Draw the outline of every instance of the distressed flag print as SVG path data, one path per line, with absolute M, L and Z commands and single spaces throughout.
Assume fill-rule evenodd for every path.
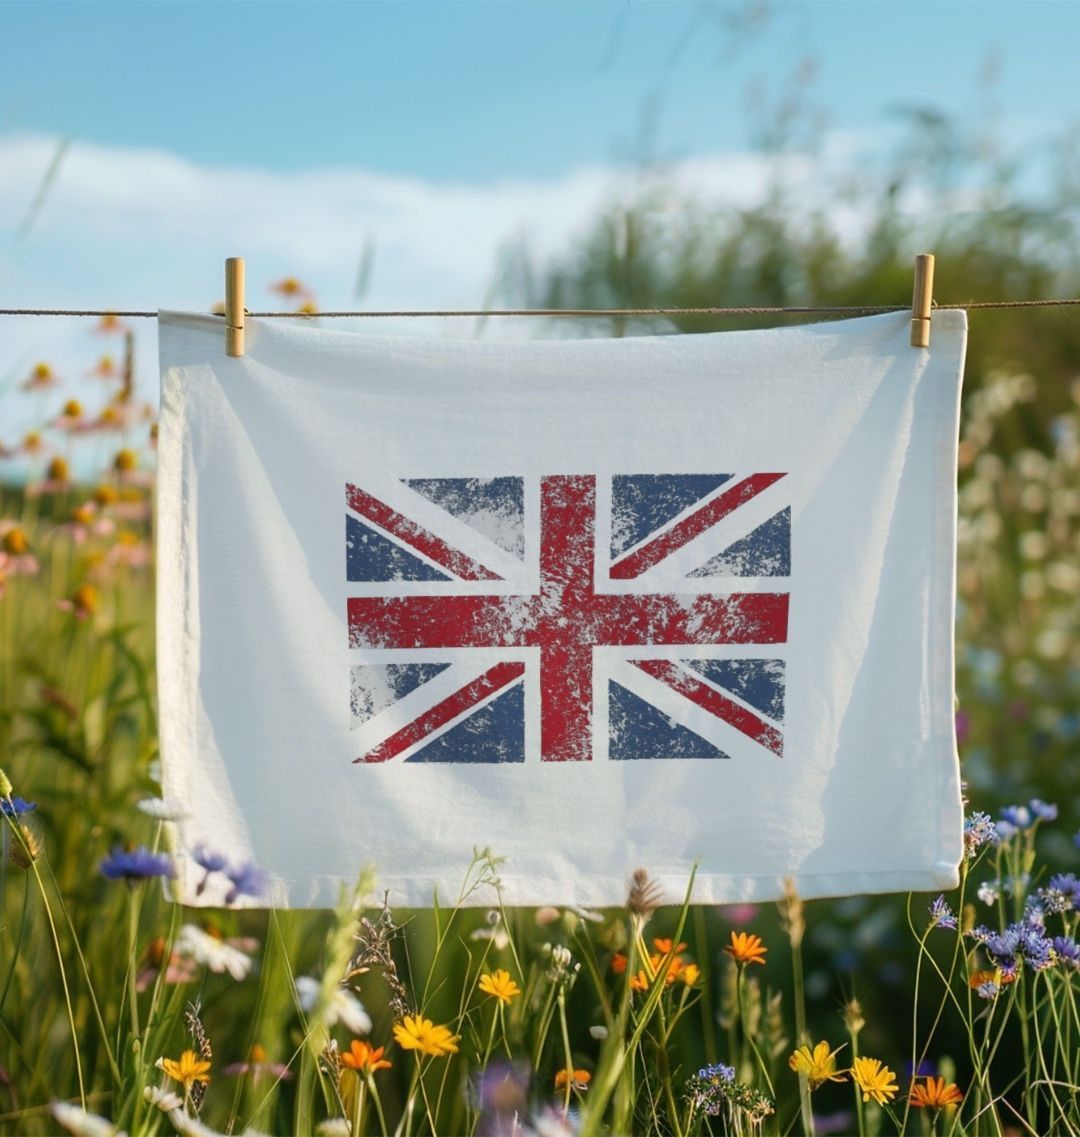
M 220 318 L 163 314 L 158 496 L 158 679 L 163 785 L 179 860 L 175 889 L 188 904 L 225 903 L 204 884 L 200 848 L 267 871 L 274 904 L 332 907 L 368 863 L 395 906 L 423 907 L 458 896 L 474 849 L 500 857 L 500 891 L 466 889 L 465 904 L 622 906 L 633 872 L 645 867 L 669 903 L 684 897 L 692 871 L 694 903 L 767 902 L 781 897 L 789 878 L 803 897 L 952 888 L 962 853 L 962 809 L 953 712 L 953 622 L 959 393 L 967 317 L 934 309 L 931 349 L 913 349 L 905 313 L 770 330 L 633 336 L 502 336 L 535 324 L 494 322 L 480 339 L 451 321 L 434 337 L 357 333 L 335 324 L 248 318 L 243 357 L 226 356 Z
M 346 565 L 348 581 L 369 593 L 348 600 L 349 643 L 361 659 L 351 667 L 352 713 L 358 736 L 358 763 L 482 763 L 726 759 L 734 752 L 760 761 L 783 756 L 784 662 L 791 567 L 791 511 L 784 498 L 783 472 L 745 474 L 631 474 L 599 479 L 594 475 L 548 475 L 529 486 L 539 514 L 538 542 L 526 542 L 526 480 L 522 477 L 405 479 L 397 508 L 352 483 L 346 487 Z M 654 583 L 657 568 L 682 555 L 678 592 Z M 595 674 L 594 655 L 607 648 L 614 671 L 603 685 Z M 540 722 L 526 731 L 529 691 Z M 599 537 L 598 502 L 609 520 L 606 540 Z M 465 584 L 499 592 L 462 593 Z

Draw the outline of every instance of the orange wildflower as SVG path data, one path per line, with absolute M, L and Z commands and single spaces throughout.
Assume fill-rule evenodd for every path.
M 757 935 L 732 931 L 731 936 L 731 944 L 723 949 L 738 963 L 742 964 L 755 963 L 764 964 L 764 957 L 768 950 Z
M 988 983 L 993 983 L 999 988 L 1014 983 L 1017 977 L 1017 972 L 1003 972 L 999 970 L 981 970 L 972 973 L 969 977 L 969 986 L 973 989 L 977 989 Z
M 591 1080 L 591 1073 L 583 1069 L 564 1068 L 556 1073 L 554 1082 L 556 1090 L 564 1088 L 569 1084 L 574 1090 L 581 1092 L 586 1090 Z
M 939 1109 L 946 1106 L 955 1106 L 961 1104 L 963 1100 L 963 1094 L 956 1084 L 946 1084 L 944 1078 L 927 1077 L 924 1085 L 916 1081 L 911 1088 L 910 1101 L 913 1107 Z
M 653 943 L 656 951 L 663 955 L 677 955 L 686 950 L 688 945 L 684 942 L 680 942 L 677 946 L 673 946 L 673 941 L 669 938 L 654 938 Z
M 95 329 L 96 334 L 114 334 L 123 332 L 128 329 L 118 315 L 111 313 L 107 313 L 100 317 Z
M 289 276 L 275 282 L 269 286 L 271 290 L 287 298 L 306 297 L 311 295 L 310 290 L 296 277 Z
M 358 1039 L 352 1039 L 349 1051 L 341 1055 L 341 1065 L 362 1073 L 374 1073 L 379 1070 L 392 1068 L 392 1063 L 383 1059 L 384 1047 L 375 1048 L 365 1041 Z
M 628 960 L 626 955 L 621 952 L 617 952 L 612 956 L 611 967 L 614 974 L 621 975 L 626 972 L 628 965 Z

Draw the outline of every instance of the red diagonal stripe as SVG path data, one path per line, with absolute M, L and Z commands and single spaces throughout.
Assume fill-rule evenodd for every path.
M 693 677 L 670 661 L 653 659 L 631 661 L 639 668 L 670 687 L 710 713 L 726 722 L 779 756 L 783 755 L 783 737 L 781 733 L 765 722 L 758 716 L 705 683 Z
M 705 531 L 739 506 L 744 504 L 783 477 L 784 473 L 758 473 L 750 476 L 716 497 L 653 540 L 614 562 L 610 571 L 611 579 L 631 579 L 640 575 Z
M 506 686 L 524 673 L 525 667 L 523 662 L 505 662 L 496 665 L 430 709 L 366 754 L 354 760 L 354 764 L 384 762 L 396 756 L 439 728 L 475 706 L 489 695 Z
M 415 549 L 462 580 L 499 580 L 503 578 L 449 545 L 438 537 L 356 486 L 349 484 L 347 488 L 347 503 L 349 507 L 401 541 Z

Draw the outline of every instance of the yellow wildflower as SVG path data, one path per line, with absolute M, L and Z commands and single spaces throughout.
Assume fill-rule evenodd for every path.
M 493 973 L 481 975 L 478 986 L 480 990 L 496 999 L 503 1005 L 509 1005 L 516 996 L 521 994 L 521 990 L 505 969 L 497 969 Z
M 807 1045 L 798 1048 L 789 1058 L 789 1065 L 792 1070 L 806 1075 L 810 1090 L 814 1091 L 827 1081 L 845 1081 L 846 1071 L 837 1072 L 835 1056 L 843 1046 L 830 1051 L 828 1042 L 820 1041 L 812 1049 Z
M 897 1095 L 898 1089 L 894 1073 L 878 1059 L 856 1057 L 851 1072 L 852 1077 L 862 1093 L 864 1103 L 872 1099 L 880 1105 L 884 1105 Z
M 418 1016 L 405 1016 L 402 1022 L 394 1025 L 393 1030 L 396 1042 L 404 1049 L 418 1050 L 422 1053 L 435 1057 L 440 1057 L 458 1052 L 457 1042 L 461 1039 L 453 1035 L 447 1026 L 436 1026 L 431 1020 Z
M 211 1062 L 198 1059 L 193 1050 L 185 1050 L 178 1061 L 166 1058 L 160 1059 L 160 1066 L 167 1076 L 183 1085 L 186 1093 L 190 1091 L 194 1082 L 209 1083 Z

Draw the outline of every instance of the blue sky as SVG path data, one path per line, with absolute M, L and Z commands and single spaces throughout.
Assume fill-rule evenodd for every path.
M 776 100 L 799 61 L 808 55 L 818 63 L 812 93 L 833 127 L 874 128 L 897 106 L 926 102 L 965 113 L 979 105 L 979 78 L 989 57 L 1001 61 L 996 101 L 1016 119 L 1080 115 L 1080 86 L 1075 83 L 1075 50 L 1080 38 L 1080 5 L 1066 2 L 776 3 L 765 5 L 760 29 L 735 45 L 722 24 L 741 4 L 580 0 L 574 3 L 421 2 L 325 3 L 8 2 L 0 5 L 0 132 L 37 131 L 113 145 L 162 148 L 200 163 L 246 165 L 279 170 L 345 165 L 441 180 L 548 176 L 637 153 L 646 102 L 660 94 L 655 144 L 662 153 L 677 156 L 740 149 L 751 141 L 746 98 L 753 84 Z
M 814 124 L 819 151 L 794 154 L 785 172 L 805 200 L 821 199 L 837 173 L 874 161 L 896 136 L 898 108 L 935 107 L 975 123 L 989 114 L 1018 153 L 1080 122 L 1080 84 L 1075 82 L 1080 4 L 1036 2 L 697 3 L 584 0 L 577 2 L 193 3 L 0 0 L 0 307 L 178 308 L 204 310 L 222 296 L 223 258 L 240 254 L 248 260 L 248 308 L 278 306 L 267 285 L 288 273 L 302 277 L 324 308 L 478 307 L 489 297 L 500 252 L 520 245 L 538 267 L 573 256 L 605 207 L 633 198 L 642 159 L 669 162 L 669 211 L 676 221 L 683 196 L 746 207 L 766 192 L 771 168 L 758 147 L 760 128 L 794 91 Z M 3 318 L 0 328 L 0 443 L 26 426 L 17 384 L 40 358 L 73 376 L 85 374 L 100 349 L 86 322 Z M 154 326 L 145 320 L 138 327 L 139 384 L 149 400 L 156 394 Z M 410 321 L 411 334 L 477 335 L 469 322 Z M 370 286 L 359 302 L 353 288 L 364 249 L 375 249 Z M 836 202 L 834 216 L 847 238 L 858 241 L 859 221 Z M 44 199 L 35 206 L 43 180 L 64 139 L 70 141 Z M 521 324 L 491 322 L 484 335 L 533 334 Z M 402 325 L 363 321 L 366 332 L 402 331 Z

